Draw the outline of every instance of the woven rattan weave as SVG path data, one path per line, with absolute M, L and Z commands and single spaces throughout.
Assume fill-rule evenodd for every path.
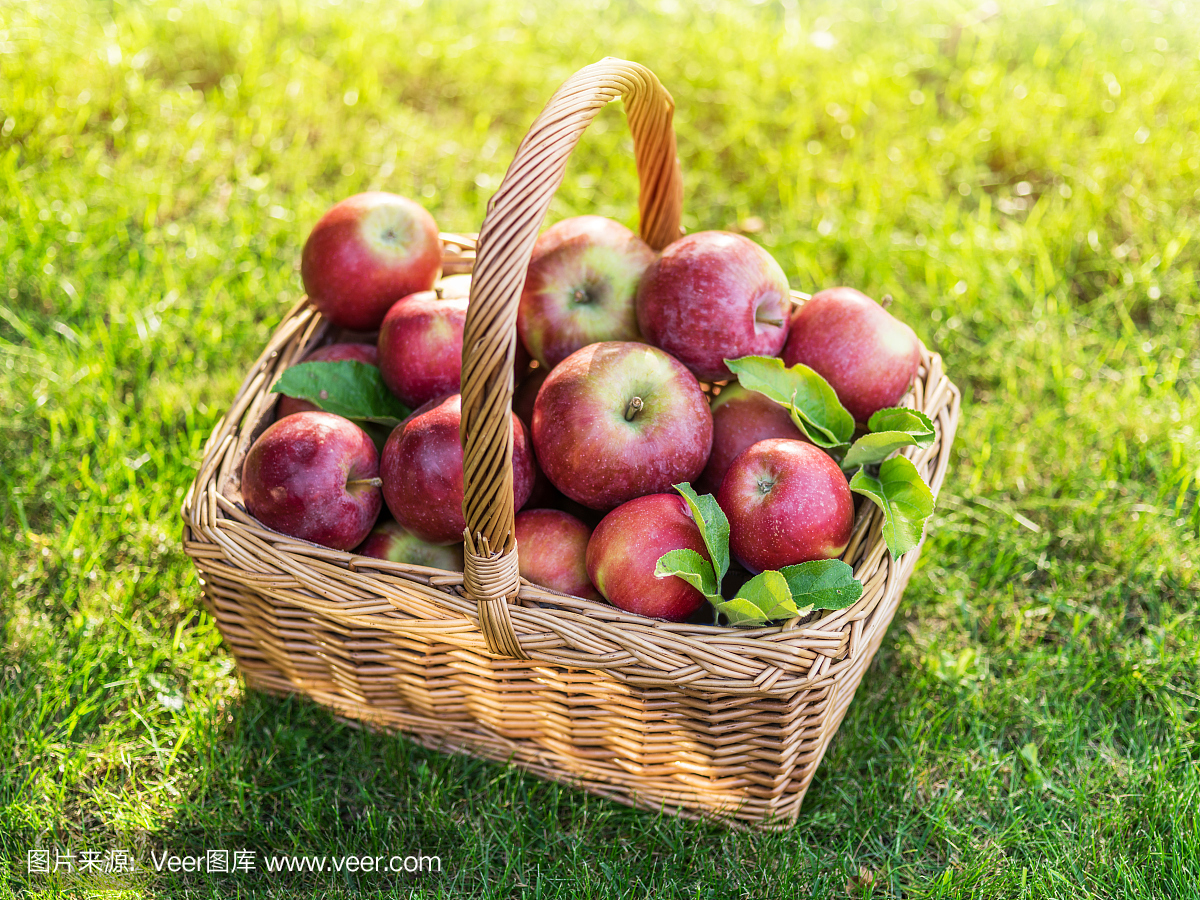
M 531 772 L 640 807 L 779 828 L 794 824 L 805 791 L 899 603 L 920 549 L 893 561 L 881 537 L 882 513 L 864 502 L 844 556 L 866 588 L 855 606 L 770 627 L 743 629 L 655 621 L 520 582 L 512 530 L 511 404 L 516 305 L 532 246 L 572 150 L 588 122 L 605 103 L 622 96 L 634 139 L 640 187 L 641 233 L 657 249 L 678 237 L 682 191 L 671 122 L 673 103 L 651 72 L 635 64 L 608 59 L 580 71 L 559 90 L 524 139 L 475 241 L 472 235 L 443 235 L 446 273 L 474 271 L 463 356 L 464 513 L 469 527 L 465 574 L 397 564 L 326 549 L 273 532 L 248 515 L 240 497 L 240 465 L 250 444 L 273 419 L 276 396 L 268 391 L 284 369 L 341 335 L 305 301 L 291 310 L 266 347 L 206 445 L 200 471 L 184 502 L 185 548 L 198 568 L 205 601 L 251 688 L 304 694 L 346 716 L 405 734 L 427 746 L 511 762 Z M 905 450 L 936 493 L 944 479 L 959 411 L 959 393 L 943 372 L 940 357 L 923 350 L 919 375 L 905 404 L 925 412 L 935 423 L 938 438 L 929 448 Z

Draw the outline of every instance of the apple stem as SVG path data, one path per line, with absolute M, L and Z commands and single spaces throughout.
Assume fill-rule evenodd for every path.
M 444 288 L 440 286 L 436 286 L 434 289 L 436 296 L 438 300 L 444 299 Z
M 884 295 L 881 301 L 881 306 L 886 309 L 895 301 L 893 297 L 890 293 Z
M 642 409 L 644 405 L 644 401 L 639 396 L 635 396 L 630 401 L 625 411 L 624 417 L 626 421 L 632 421 Z
M 757 318 L 756 321 L 763 324 L 767 324 L 778 328 L 784 324 L 783 320 L 779 318 Z
M 353 489 L 361 487 L 371 487 L 378 488 L 383 486 L 382 478 L 377 477 L 365 479 L 357 479 L 348 481 L 346 485 L 347 489 Z

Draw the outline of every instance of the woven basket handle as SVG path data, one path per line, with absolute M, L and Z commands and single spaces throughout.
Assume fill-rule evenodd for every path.
M 508 603 L 518 595 L 519 579 L 514 528 L 511 409 L 517 309 L 533 247 L 551 201 L 563 177 L 567 162 L 583 131 L 603 106 L 622 96 L 633 139 L 640 191 L 640 235 L 656 251 L 680 237 L 682 182 L 672 124 L 674 102 L 651 71 L 636 63 L 609 58 L 581 69 L 556 92 L 521 143 L 499 189 L 491 199 L 479 236 L 463 344 L 461 438 L 464 452 L 465 590 L 478 604 L 481 630 L 492 653 L 525 659 L 508 614 Z

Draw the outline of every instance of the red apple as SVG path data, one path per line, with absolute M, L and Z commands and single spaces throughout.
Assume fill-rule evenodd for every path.
M 354 551 L 360 555 L 389 561 L 459 572 L 463 571 L 463 551 L 461 546 L 442 546 L 423 541 L 407 531 L 394 520 L 389 519 L 375 525 L 365 541 Z
M 841 555 L 850 540 L 854 517 L 853 499 L 844 474 L 831 457 L 810 443 L 785 439 L 768 439 L 752 445 L 732 462 L 716 496 L 729 521 L 731 554 L 747 568 L 755 572 Z
M 520 575 L 535 584 L 566 594 L 597 601 L 603 599 L 587 576 L 586 553 L 591 531 L 585 523 L 565 512 L 549 509 L 528 509 L 521 512 L 515 517 L 515 532 L 518 548 Z
M 248 512 L 269 528 L 284 534 L 338 550 L 349 550 L 361 543 L 375 523 L 382 505 L 377 451 L 368 434 L 347 419 L 325 412 L 303 412 L 278 420 L 264 431 L 247 452 L 242 471 L 242 493 Z
M 699 493 L 716 494 L 733 459 L 754 443 L 770 438 L 806 439 L 793 422 L 787 409 L 757 392 L 747 390 L 734 381 L 724 386 L 711 403 L 713 418 L 713 447 L 707 464 L 696 484 Z
M 661 493 L 636 498 L 614 509 L 597 526 L 588 544 L 586 558 L 588 575 L 601 594 L 613 605 L 628 612 L 675 621 L 684 621 L 706 601 L 704 595 L 681 578 L 674 576 L 658 578 L 654 573 L 658 558 L 671 550 L 692 549 L 708 560 L 709 555 L 699 530 L 691 516 L 686 502 L 679 495 Z
M 467 297 L 439 297 L 435 291 L 424 291 L 403 298 L 394 304 L 383 319 L 378 338 L 379 365 L 384 383 L 406 405 L 415 408 L 433 399 L 458 391 L 460 386 L 463 333 L 468 303 Z
M 782 357 L 788 367 L 801 363 L 810 367 L 828 381 L 845 407 L 859 423 L 866 423 L 872 414 L 880 409 L 896 406 L 911 386 L 920 362 L 920 342 L 912 329 L 895 318 L 872 298 L 852 288 L 839 287 L 818 292 L 794 313 Z
M 534 247 L 517 313 L 517 330 L 527 350 L 543 367 L 552 368 L 579 348 L 596 342 L 640 340 L 634 302 L 639 279 L 655 257 L 655 252 L 630 230 L 614 220 L 588 214 L 560 221 L 541 234 Z
M 376 348 L 373 344 L 355 343 L 335 343 L 318 348 L 307 355 L 301 362 L 315 362 L 324 361 L 328 362 L 349 360 L 362 362 L 374 366 L 378 365 Z M 308 401 L 300 399 L 282 396 L 278 403 L 276 413 L 277 419 L 302 411 L 318 411 L 319 407 Z
M 781 267 L 767 251 L 742 235 L 709 230 L 688 235 L 667 246 L 657 260 L 648 267 L 640 283 L 637 296 L 637 321 L 644 338 L 679 359 L 702 381 L 724 380 L 732 376 L 723 361 L 749 355 L 777 356 L 786 341 L 791 302 L 787 279 Z
M 431 215 L 413 200 L 385 192 L 368 192 L 352 196 L 334 205 L 317 223 L 303 247 L 301 274 L 306 293 L 324 316 L 340 327 L 357 331 L 372 331 L 378 328 L 389 308 L 398 300 L 410 294 L 431 289 L 441 270 L 442 249 L 437 226 Z
M 634 342 L 605 342 L 581 348 L 552 370 L 538 394 L 533 411 L 533 438 L 539 464 L 552 483 L 568 497 L 593 509 L 610 509 L 641 495 L 668 492 L 675 483 L 692 481 L 703 469 L 712 445 L 712 417 L 706 398 L 694 376 L 678 361 L 657 348 Z
M 462 541 L 466 525 L 462 510 L 463 496 L 463 459 L 459 433 L 461 414 L 461 395 L 455 394 L 426 403 L 395 428 L 385 444 L 380 464 L 384 500 L 397 522 L 421 539 L 435 544 L 451 544 Z M 520 509 L 528 499 L 534 478 L 533 454 L 524 428 L 517 417 L 512 415 L 513 431 L 514 509 Z

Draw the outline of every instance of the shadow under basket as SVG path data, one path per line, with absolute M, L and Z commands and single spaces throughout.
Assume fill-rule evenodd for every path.
M 512 524 L 510 411 L 516 304 L 532 245 L 579 133 L 607 100 L 623 97 L 639 164 L 641 235 L 658 250 L 679 235 L 681 191 L 668 95 L 648 69 L 609 59 L 581 70 L 560 89 L 526 137 L 488 212 L 477 243 L 471 235 L 443 235 L 445 273 L 475 271 L 464 343 L 463 380 L 465 512 L 469 532 L 483 539 L 467 551 L 465 573 L 392 563 L 320 547 L 270 530 L 246 513 L 240 491 L 241 463 L 253 440 L 273 421 L 277 396 L 268 392 L 283 370 L 342 334 L 304 300 L 290 312 L 270 340 L 206 445 L 200 470 L 183 504 L 185 549 L 197 566 L 205 602 L 251 689 L 301 693 L 353 720 L 405 734 L 426 747 L 497 760 L 632 806 L 779 830 L 794 824 L 807 788 L 899 603 L 921 548 L 892 560 L 881 534 L 883 515 L 872 503 L 862 503 L 844 557 L 865 589 L 853 607 L 755 629 L 664 623 L 520 582 Z M 938 437 L 930 447 L 904 450 L 936 494 L 946 476 L 961 395 L 943 372 L 940 357 L 922 349 L 920 370 L 904 405 L 926 412 Z

